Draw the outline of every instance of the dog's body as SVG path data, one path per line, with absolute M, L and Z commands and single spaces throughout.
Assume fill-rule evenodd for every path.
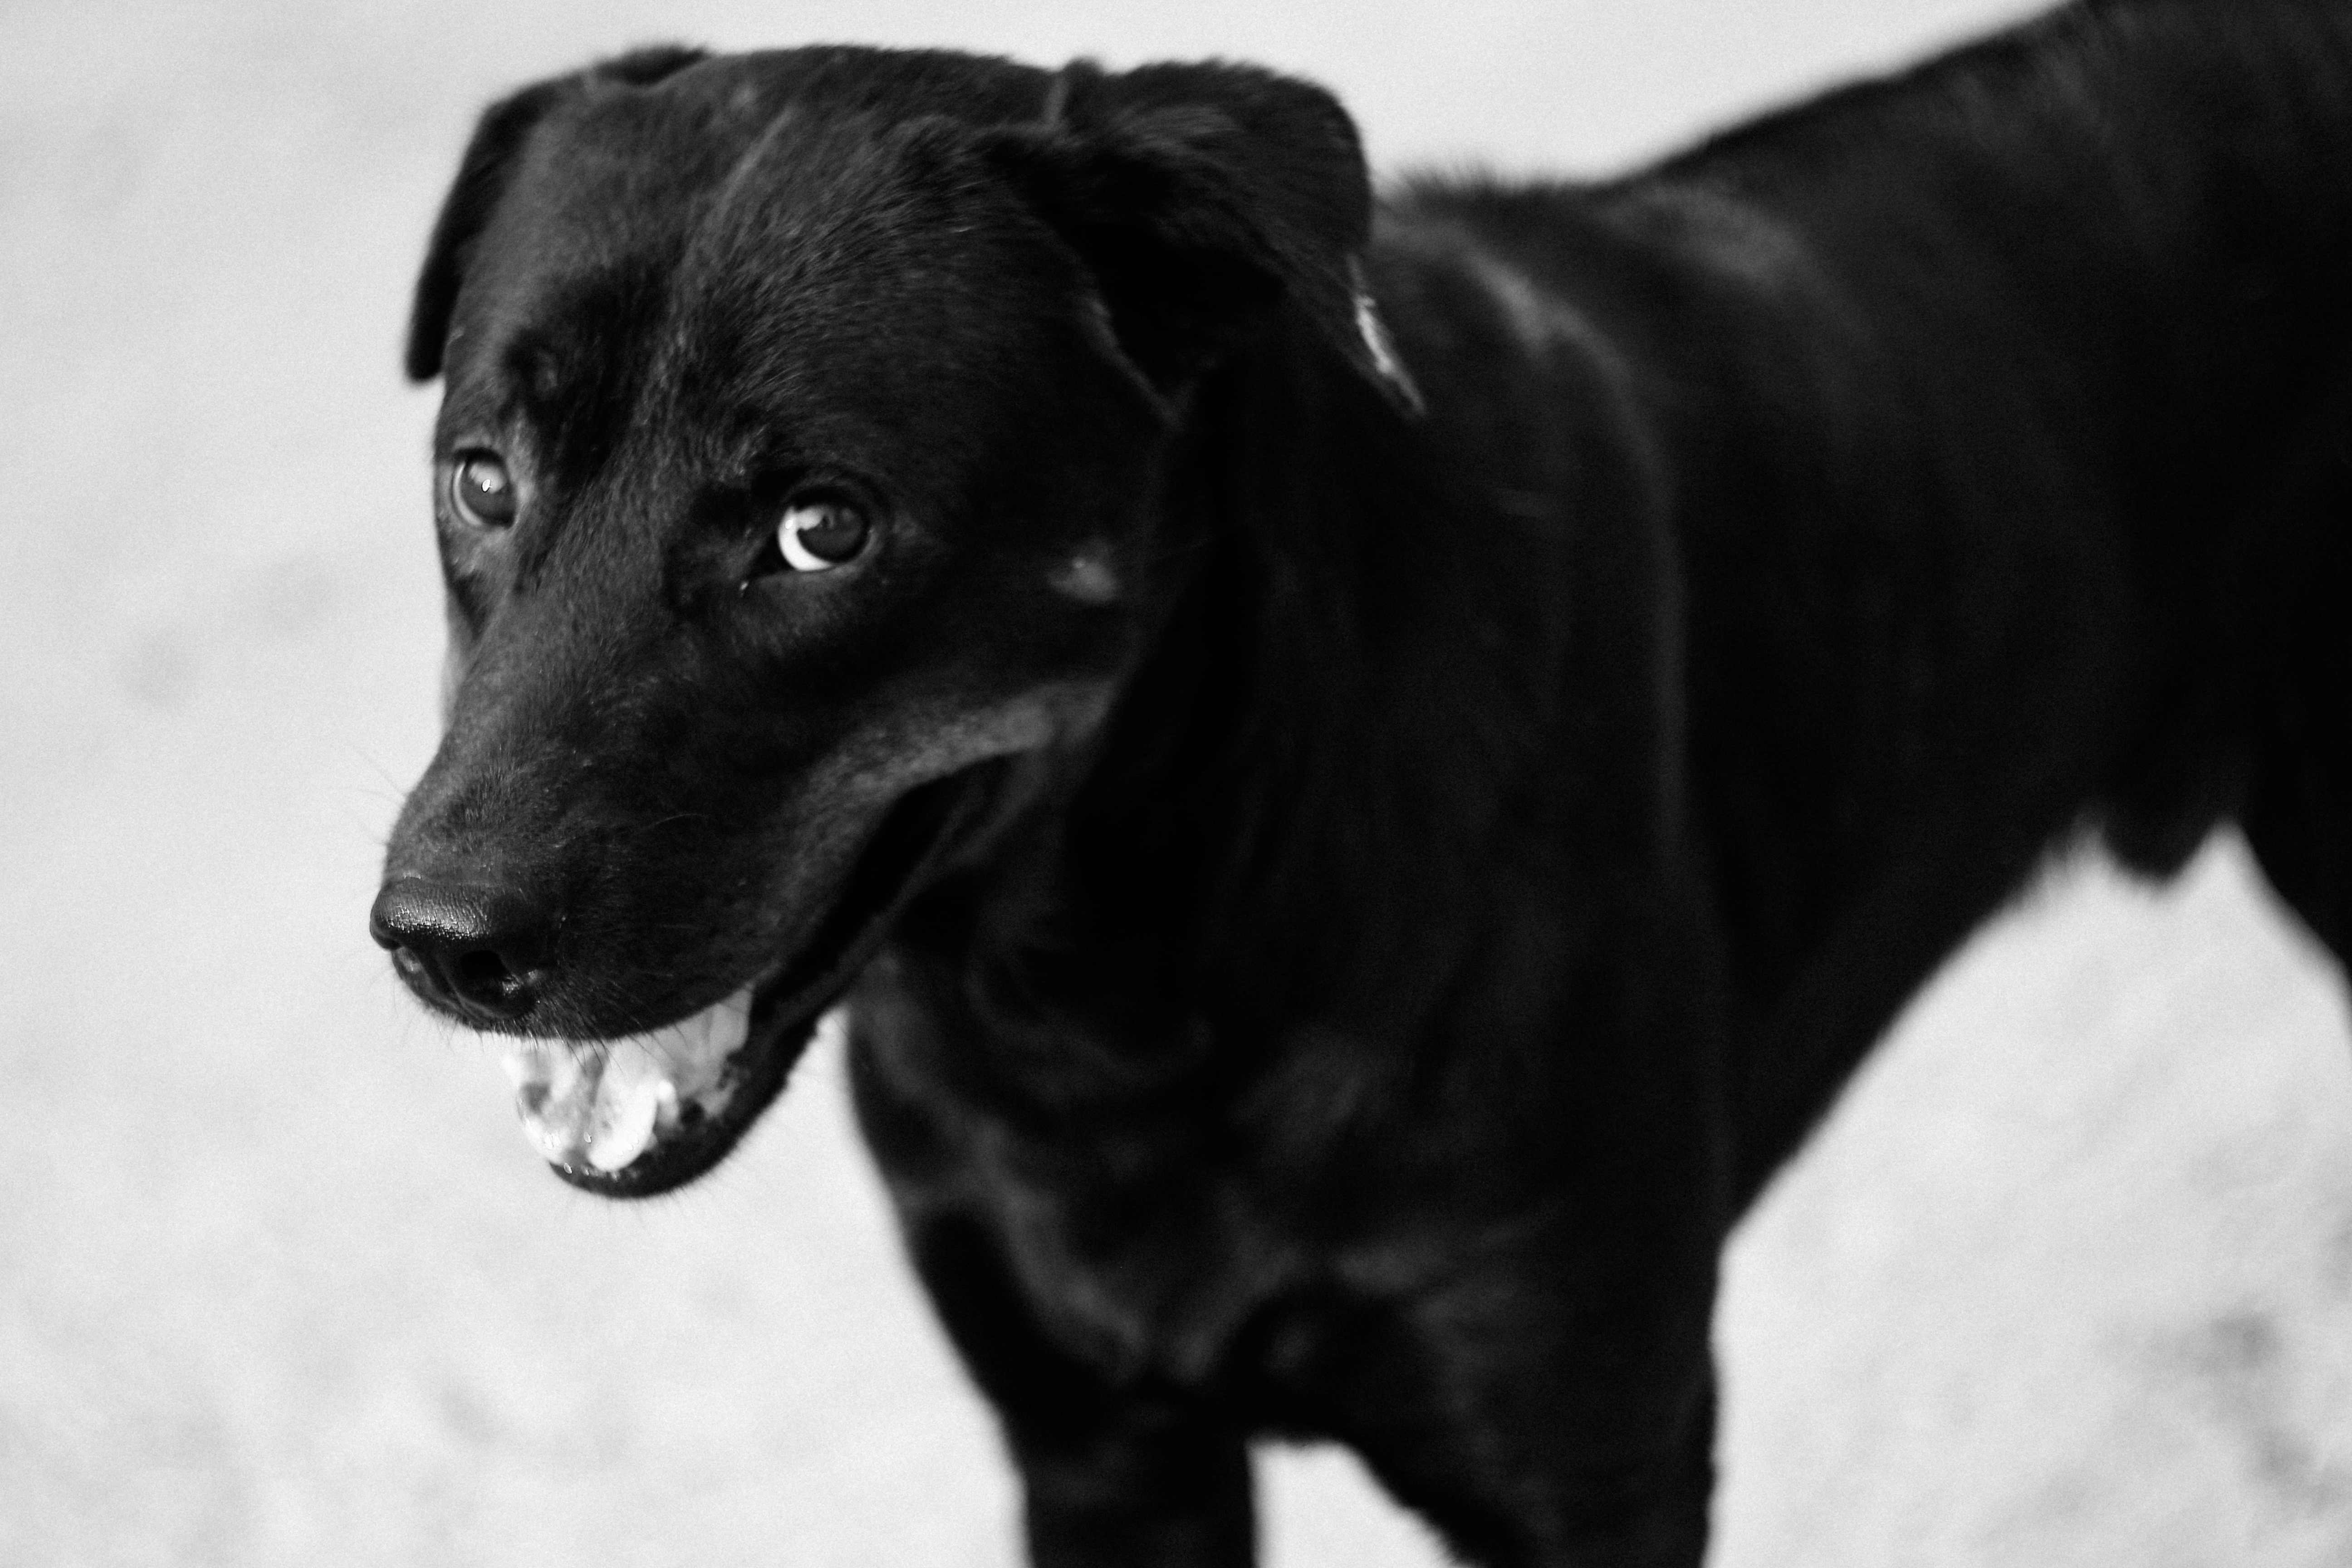
M 845 986 L 859 1110 L 942 1319 L 1006 1425 L 1041 1564 L 1244 1564 L 1252 1553 L 1245 1440 L 1265 1431 L 1339 1437 L 1475 1562 L 1690 1565 L 1703 1553 L 1713 1404 L 1706 1333 L 1722 1237 L 1915 987 L 2067 835 L 2095 826 L 2129 865 L 2163 874 L 2234 817 L 2281 891 L 2340 956 L 2352 938 L 2346 595 L 2352 587 L 2352 6 L 2121 0 L 2077 8 L 1889 84 L 1850 90 L 1600 188 L 1413 187 L 1372 215 L 1346 119 L 1314 89 L 1234 67 L 1048 73 L 950 56 L 645 54 L 527 91 L 486 116 L 426 264 L 410 368 L 450 376 L 441 439 L 456 675 L 451 733 L 396 835 L 377 931 L 436 1003 L 522 1035 L 611 1037 L 745 994 L 751 1034 L 707 1092 L 679 1078 L 646 1146 L 558 1163 L 607 1192 L 658 1191 L 722 1157 Z M 783 574 L 763 535 L 781 510 L 840 557 Z

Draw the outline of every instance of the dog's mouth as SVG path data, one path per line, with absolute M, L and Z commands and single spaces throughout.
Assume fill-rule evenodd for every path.
M 614 1199 L 649 1196 L 687 1184 L 721 1162 L 781 1091 L 793 1067 L 824 1028 L 841 1026 L 835 1005 L 874 954 L 901 908 L 927 883 L 987 811 L 999 766 L 985 764 L 913 789 L 887 811 L 812 941 L 778 971 L 685 1019 L 646 1033 L 610 1040 L 516 1039 L 504 1060 L 526 1137 L 560 1176 L 572 1184 Z

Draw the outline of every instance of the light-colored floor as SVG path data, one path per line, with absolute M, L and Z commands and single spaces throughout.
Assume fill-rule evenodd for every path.
M 674 1201 L 615 1209 L 561 1189 L 524 1149 L 488 1053 L 416 1014 L 362 932 L 380 832 L 431 747 L 437 617 L 421 463 L 431 400 L 394 374 L 411 267 L 474 108 L 494 89 L 635 41 L 681 36 L 736 46 L 828 37 L 964 44 L 1043 58 L 1225 53 L 1310 70 L 1355 104 L 1380 161 L 1595 170 L 1805 85 L 1900 57 L 1995 15 L 1981 0 L 1294 5 L 816 4 L 173 5 L 0 4 L 0 1566 L 77 1565 L 1010 1564 L 1010 1492 L 987 1429 L 904 1279 L 827 1058 L 815 1059 L 738 1161 Z M 1937 985 L 1736 1245 L 1720 1334 L 1730 1373 L 1719 1563 L 1746 1568 L 2352 1563 L 2352 1053 L 2340 986 L 2223 842 L 2161 898 L 2078 864 L 1981 940 Z M 1274 1568 L 1433 1564 L 1436 1552 L 1332 1455 L 1270 1464 Z

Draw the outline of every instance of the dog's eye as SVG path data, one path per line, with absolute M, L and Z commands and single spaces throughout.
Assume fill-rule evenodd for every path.
M 513 523 L 517 509 L 512 478 L 503 461 L 489 452 L 473 452 L 461 457 L 452 468 L 450 485 L 452 502 L 462 519 L 478 528 L 502 529 Z
M 852 503 L 835 497 L 798 500 L 786 510 L 777 527 L 776 542 L 784 563 L 793 570 L 804 573 L 823 572 L 842 564 L 856 557 L 866 546 L 872 529 L 864 512 Z

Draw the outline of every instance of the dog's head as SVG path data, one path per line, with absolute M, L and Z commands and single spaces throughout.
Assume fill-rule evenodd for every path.
M 416 295 L 407 370 L 446 383 L 435 442 L 435 500 L 450 630 L 446 738 L 396 824 L 371 927 L 425 1001 L 475 1026 L 509 1033 L 525 1123 L 568 1179 L 617 1195 L 674 1187 L 718 1162 L 773 1095 L 810 1035 L 915 892 L 1080 764 L 1171 588 L 1170 468 L 1200 381 L 1286 313 L 1370 374 L 1380 350 L 1360 330 L 1351 269 L 1370 222 L 1370 193 L 1352 127 L 1319 89 L 1243 67 L 1041 70 L 953 55 L 815 49 L 730 58 L 649 50 L 525 89 L 485 114 L 435 230 Z

